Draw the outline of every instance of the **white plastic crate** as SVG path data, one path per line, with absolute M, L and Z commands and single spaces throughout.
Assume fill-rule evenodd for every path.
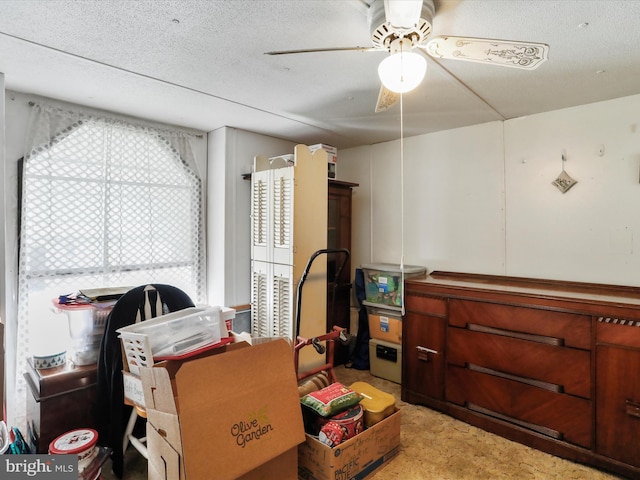
M 205 346 L 217 343 L 228 336 L 226 321 L 232 320 L 235 315 L 235 310 L 227 307 L 191 307 L 185 309 L 142 322 L 124 327 L 117 330 L 120 337 L 129 372 L 137 376 L 140 374 L 139 368 L 153 366 L 155 357 L 178 356 L 187 354 Z

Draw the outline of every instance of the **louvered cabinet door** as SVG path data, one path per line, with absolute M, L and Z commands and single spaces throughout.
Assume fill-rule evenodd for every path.
M 282 265 L 266 262 L 252 261 L 252 284 L 251 295 L 252 323 L 251 327 L 253 337 L 285 336 L 293 340 L 293 313 L 294 309 L 293 302 L 293 267 L 289 265 Z
M 293 290 L 293 267 L 289 265 L 272 264 L 273 272 L 270 279 L 272 287 L 272 313 L 271 336 L 285 336 L 293 339 L 293 324 L 294 320 L 293 316 L 294 308 L 293 301 L 294 297 Z
M 271 266 L 268 262 L 252 261 L 251 294 L 251 332 L 253 337 L 265 337 L 270 336 L 270 328 L 271 322 L 269 312 L 271 302 L 270 299 L 271 292 L 270 286 Z
M 267 170 L 253 173 L 252 178 L 251 201 L 251 259 L 261 261 L 269 261 L 270 257 L 268 241 L 269 237 L 268 226 L 269 228 L 269 196 L 268 192 L 270 183 L 270 171 Z
M 293 190 L 293 177 L 294 167 L 287 167 L 269 171 L 271 174 L 269 196 L 270 194 L 270 243 L 272 254 L 272 263 L 291 265 L 293 264 Z
M 252 176 L 251 205 L 252 240 L 251 257 L 253 270 L 252 303 L 252 336 L 287 336 L 293 340 L 295 333 L 295 318 L 296 292 L 292 286 L 301 278 L 303 268 L 312 253 L 326 247 L 327 188 L 326 159 L 320 162 L 313 159 L 319 154 L 327 156 L 325 152 L 317 152 L 313 156 L 307 147 L 298 144 L 295 149 L 293 162 L 290 155 L 268 158 L 264 156 L 255 156 Z M 321 308 L 315 303 L 312 308 L 322 319 L 322 333 L 326 314 L 326 280 L 323 280 L 320 294 L 312 288 L 314 281 L 307 285 L 310 294 L 306 299 L 322 303 Z M 258 265 L 258 261 L 269 265 Z M 265 286 L 260 282 L 266 279 Z

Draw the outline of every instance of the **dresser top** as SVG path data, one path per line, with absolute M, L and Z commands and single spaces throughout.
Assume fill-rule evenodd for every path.
M 640 316 L 640 287 L 625 286 L 517 277 L 438 271 L 434 271 L 423 279 L 406 279 L 406 292 L 411 291 L 413 284 L 417 287 L 421 286 L 431 292 L 454 297 L 476 297 L 491 298 L 496 295 L 508 295 L 548 301 L 568 302 L 587 305 L 600 305 L 617 306 L 625 308 L 637 309 Z
M 34 394 L 42 398 L 53 396 L 79 389 L 91 387 L 96 384 L 97 378 L 97 364 L 82 366 L 76 366 L 72 361 L 68 360 L 65 364 L 55 368 L 40 370 L 34 367 L 32 359 L 29 358 L 27 364 L 27 370 L 24 375 L 27 381 Z

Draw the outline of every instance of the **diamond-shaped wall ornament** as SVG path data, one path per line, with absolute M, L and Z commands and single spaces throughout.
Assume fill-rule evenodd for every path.
M 566 161 L 566 156 L 563 152 L 562 157 L 562 170 L 558 177 L 551 183 L 555 186 L 564 194 L 578 182 L 569 175 L 564 169 L 564 164 Z

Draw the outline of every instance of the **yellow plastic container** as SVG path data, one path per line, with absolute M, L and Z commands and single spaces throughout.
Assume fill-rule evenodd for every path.
M 364 410 L 364 422 L 365 428 L 369 428 L 392 414 L 395 410 L 395 397 L 388 393 L 382 391 L 365 382 L 355 382 L 349 387 L 365 397 L 360 403 Z

